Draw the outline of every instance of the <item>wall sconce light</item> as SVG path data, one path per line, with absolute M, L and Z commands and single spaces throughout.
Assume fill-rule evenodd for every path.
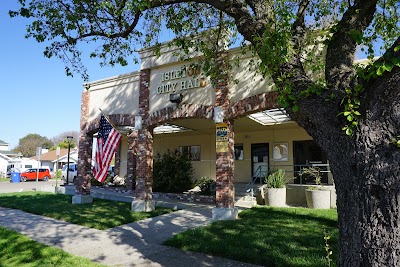
M 169 97 L 170 102 L 178 104 L 182 101 L 183 96 L 182 94 L 178 94 L 174 93 L 175 94 L 170 94 Z
M 222 107 L 221 106 L 218 106 L 214 107 L 214 118 L 213 118 L 215 123 L 222 123 L 224 120 L 224 111 Z
M 139 115 L 135 115 L 135 130 L 139 130 L 142 129 L 142 117 Z

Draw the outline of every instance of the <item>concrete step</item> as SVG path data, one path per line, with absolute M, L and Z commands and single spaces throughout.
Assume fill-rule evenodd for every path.
M 239 198 L 235 202 L 235 207 L 248 208 L 250 208 L 257 205 L 256 197 L 252 198 L 249 196 L 244 196 Z

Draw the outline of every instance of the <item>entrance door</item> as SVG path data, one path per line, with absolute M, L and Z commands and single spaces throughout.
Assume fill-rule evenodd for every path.
M 326 184 L 328 181 L 328 176 L 327 169 L 326 165 L 324 166 L 318 166 L 321 165 L 327 164 L 327 159 L 326 155 L 318 145 L 314 141 L 311 140 L 307 141 L 293 141 L 294 153 L 294 171 L 296 178 L 294 179 L 295 183 L 309 184 L 313 184 L 315 183 L 312 178 L 308 177 L 301 177 L 297 175 L 301 169 L 305 167 L 316 166 L 320 168 L 322 172 L 321 175 L 322 175 L 321 182 Z
M 269 168 L 269 144 L 267 143 L 258 143 L 256 144 L 251 144 L 251 154 L 252 174 L 252 178 L 253 180 L 257 179 L 262 183 L 264 179 L 268 174 Z

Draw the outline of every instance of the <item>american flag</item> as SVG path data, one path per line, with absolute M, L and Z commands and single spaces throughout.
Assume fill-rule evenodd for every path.
M 96 180 L 103 183 L 107 176 L 109 166 L 112 159 L 114 153 L 120 142 L 122 137 L 120 133 L 115 129 L 113 127 L 107 120 L 103 114 L 101 116 L 99 129 L 97 139 L 97 149 L 95 155 L 95 162 L 93 172 L 94 172 L 94 176 Z

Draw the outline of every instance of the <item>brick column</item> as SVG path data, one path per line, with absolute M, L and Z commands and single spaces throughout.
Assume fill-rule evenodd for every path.
M 227 208 L 229 209 L 234 208 L 234 139 L 233 122 L 227 121 L 227 132 L 228 139 L 227 144 L 228 152 L 216 152 L 216 175 L 217 179 L 216 184 L 216 208 Z
M 151 201 L 152 199 L 152 184 L 153 162 L 153 140 L 152 131 L 145 129 L 141 129 L 143 130 L 139 130 L 137 143 L 138 143 L 137 159 L 136 178 L 136 200 Z
M 224 220 L 235 219 L 237 218 L 238 210 L 234 206 L 234 136 L 233 121 L 223 119 L 223 127 L 226 132 L 227 140 L 216 143 L 217 148 L 216 151 L 216 207 L 212 211 L 212 216 L 214 220 Z M 230 105 L 229 96 L 229 79 L 228 75 L 222 71 L 222 74 L 217 79 L 215 86 L 215 106 L 222 108 L 225 118 L 228 114 Z M 221 53 L 217 61 L 217 65 L 228 68 L 227 63 L 228 58 L 226 53 Z
M 91 178 L 90 174 L 91 172 L 91 162 L 92 154 L 93 136 L 88 133 L 88 121 L 89 111 L 90 91 L 87 90 L 82 93 L 81 107 L 80 128 L 79 146 L 78 155 L 78 176 L 75 182 L 76 187 L 75 194 L 72 199 L 72 204 L 80 204 L 89 203 L 93 202 L 93 198 L 90 196 Z
M 152 200 L 152 186 L 153 164 L 153 144 L 152 129 L 147 126 L 146 122 L 149 117 L 150 76 L 150 69 L 142 69 L 140 75 L 139 105 L 139 115 L 141 116 L 143 124 L 141 129 L 138 130 L 137 145 L 136 174 L 136 178 L 135 199 L 132 203 L 132 211 L 149 211 L 154 210 L 154 203 Z
M 135 188 L 136 174 L 136 167 L 137 147 L 137 131 L 135 131 L 128 135 L 128 139 L 127 170 L 126 185 L 126 189 L 130 190 L 134 190 Z

